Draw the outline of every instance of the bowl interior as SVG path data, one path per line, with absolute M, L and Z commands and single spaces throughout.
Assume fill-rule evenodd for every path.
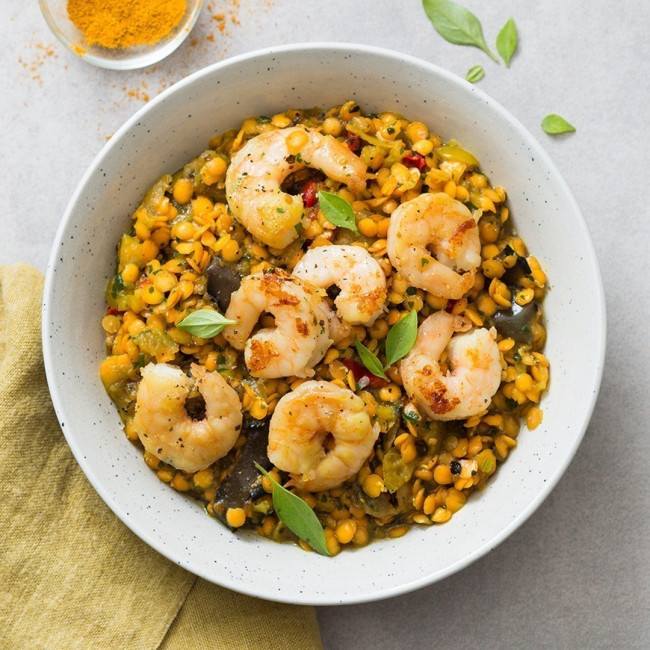
M 427 63 L 384 50 L 348 45 L 303 45 L 269 50 L 229 60 L 198 72 L 166 92 L 134 116 L 107 144 L 83 179 L 71 201 L 50 260 L 45 296 L 44 343 L 47 373 L 57 413 L 70 446 L 95 488 L 120 518 L 145 541 L 188 570 L 229 588 L 270 599 L 299 603 L 329 604 L 365 601 L 402 593 L 447 576 L 493 548 L 531 514 L 558 480 L 574 454 L 587 425 L 599 386 L 604 352 L 604 310 L 599 272 L 588 232 L 570 192 L 543 150 L 515 119 L 475 87 Z M 393 110 L 422 121 L 445 139 L 454 138 L 476 155 L 489 179 L 507 189 L 511 213 L 517 228 L 548 274 L 551 289 L 545 303 L 548 326 L 547 354 L 552 366 L 550 389 L 543 402 L 544 421 L 536 431 L 521 431 L 519 444 L 484 492 L 476 495 L 446 526 L 412 530 L 404 538 L 376 542 L 365 548 L 330 559 L 251 536 L 231 534 L 206 515 L 200 507 L 160 482 L 125 437 L 117 414 L 98 377 L 98 366 L 105 353 L 100 321 L 105 309 L 103 291 L 114 268 L 116 246 L 143 194 L 162 173 L 172 172 L 203 150 L 212 134 L 237 126 L 245 116 L 275 113 L 290 107 L 330 106 L 352 98 L 368 110 Z
M 54 34 L 65 46 L 84 60 L 97 66 L 112 69 L 127 70 L 139 68 L 154 64 L 172 53 L 186 38 L 197 20 L 204 0 L 187 0 L 185 12 L 178 24 L 164 37 L 152 44 L 118 48 L 109 48 L 89 43 L 83 34 L 70 19 L 67 9 L 68 0 L 40 0 L 39 5 L 48 25 Z

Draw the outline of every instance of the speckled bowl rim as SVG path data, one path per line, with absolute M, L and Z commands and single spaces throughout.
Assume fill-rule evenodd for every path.
M 92 162 L 73 194 L 57 232 L 46 274 L 42 319 L 42 339 L 46 374 L 54 407 L 60 423 L 70 421 L 64 411 L 55 368 L 55 338 L 50 316 L 50 307 L 56 280 L 57 252 L 64 238 L 73 209 L 88 180 L 97 172 L 106 156 L 137 123 L 143 116 L 172 94 L 180 91 L 201 77 L 255 58 L 284 53 L 319 50 L 325 53 L 335 50 L 391 58 L 409 66 L 422 68 L 463 90 L 471 101 L 472 93 L 508 123 L 522 140 L 545 164 L 567 201 L 566 211 L 574 217 L 582 238 L 582 255 L 597 291 L 592 297 L 598 320 L 592 325 L 596 331 L 597 349 L 591 350 L 597 369 L 590 381 L 589 392 L 579 434 L 565 451 L 561 461 L 547 477 L 543 487 L 524 509 L 497 534 L 483 542 L 461 559 L 430 575 L 389 588 L 380 588 L 372 592 L 360 587 L 357 593 L 346 593 L 345 599 L 335 599 L 319 594 L 304 594 L 299 598 L 273 592 L 262 585 L 243 586 L 224 574 L 216 578 L 200 564 L 182 564 L 187 569 L 199 576 L 228 588 L 250 595 L 294 604 L 330 605 L 364 603 L 400 595 L 426 586 L 449 576 L 479 559 L 502 542 L 529 518 L 547 497 L 563 475 L 575 455 L 590 421 L 599 391 L 604 367 L 606 340 L 606 318 L 604 293 L 601 275 L 592 239 L 580 210 L 565 180 L 541 145 L 520 122 L 496 101 L 479 89 L 436 65 L 397 51 L 373 46 L 345 43 L 299 43 L 261 49 L 227 59 L 199 70 L 167 89 L 133 115 L 110 139 Z M 69 428 L 62 427 L 66 439 L 80 466 L 99 495 L 124 524 L 149 545 L 176 564 L 181 564 L 179 559 L 166 551 L 161 543 L 124 511 L 88 468 Z

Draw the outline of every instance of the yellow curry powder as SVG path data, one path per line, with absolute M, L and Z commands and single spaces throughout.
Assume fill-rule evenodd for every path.
M 67 11 L 71 21 L 85 36 L 89 44 L 112 48 L 121 48 L 155 43 L 164 37 L 179 23 L 186 11 L 186 0 L 67 0 Z

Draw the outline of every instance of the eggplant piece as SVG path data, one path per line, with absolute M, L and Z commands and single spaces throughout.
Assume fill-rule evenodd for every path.
M 533 339 L 533 333 L 532 326 L 535 322 L 539 308 L 537 304 L 533 302 L 520 306 L 514 301 L 510 308 L 496 312 L 491 319 L 492 323 L 503 336 L 511 338 L 520 343 L 531 344 Z
M 355 482 L 351 487 L 350 493 L 352 498 L 353 503 L 357 506 L 362 508 L 368 515 L 379 518 L 390 516 L 394 516 L 399 512 L 391 502 L 389 495 L 386 493 L 381 493 L 377 498 L 372 498 L 365 494 L 360 486 Z
M 510 245 L 506 245 L 499 255 L 495 258 L 501 262 L 506 257 L 513 255 L 516 255 L 517 261 L 513 267 L 508 269 L 500 279 L 503 282 L 510 287 L 517 285 L 522 277 L 531 275 L 531 269 L 526 258 L 521 256 L 517 255 Z
M 286 177 L 281 186 L 282 191 L 291 195 L 298 195 L 302 193 L 306 183 L 310 181 L 317 181 L 321 182 L 325 180 L 325 174 L 319 170 L 310 167 L 300 169 Z M 288 164 L 292 164 L 296 161 L 294 156 L 290 156 L 287 160 Z
M 244 422 L 244 428 L 247 432 L 247 440 L 229 476 L 222 481 L 218 488 L 212 505 L 215 516 L 226 525 L 228 525 L 225 516 L 228 508 L 242 508 L 246 502 L 259 498 L 265 493 L 261 485 L 261 476 L 254 464 L 256 462 L 265 469 L 269 470 L 273 466 L 267 456 L 267 451 L 269 428 L 269 420 L 255 420 L 250 418 Z
M 205 271 L 208 279 L 207 290 L 210 295 L 215 298 L 222 313 L 226 311 L 229 305 L 232 293 L 240 287 L 242 276 L 234 271 L 229 267 L 224 265 L 223 261 L 219 258 L 215 257 Z

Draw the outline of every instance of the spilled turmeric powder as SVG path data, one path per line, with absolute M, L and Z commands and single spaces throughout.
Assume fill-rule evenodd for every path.
M 90 45 L 97 45 L 109 48 L 122 48 L 140 45 L 152 44 L 162 39 L 180 22 L 186 12 L 187 4 L 185 0 L 67 0 L 67 11 L 70 19 L 83 34 Z

